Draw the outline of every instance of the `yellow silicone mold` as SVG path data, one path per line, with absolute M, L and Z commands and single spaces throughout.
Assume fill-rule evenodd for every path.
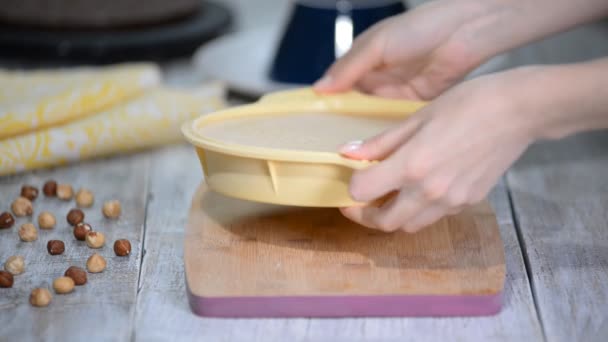
M 225 120 L 231 120 L 259 115 L 275 115 L 301 113 L 336 113 L 352 115 L 364 115 L 377 114 L 386 117 L 394 117 L 405 118 L 425 105 L 421 102 L 406 101 L 385 99 L 354 92 L 332 95 L 320 95 L 307 88 L 267 94 L 257 102 L 249 105 L 234 107 L 201 117 L 182 126 L 182 131 L 188 141 L 194 145 L 198 154 L 208 186 L 215 191 L 231 197 L 254 201 L 286 205 L 313 207 L 343 207 L 358 204 L 349 196 L 348 187 L 353 171 L 367 167 L 374 162 L 347 159 L 337 153 L 270 148 L 230 143 L 207 137 L 200 133 L 200 127 Z

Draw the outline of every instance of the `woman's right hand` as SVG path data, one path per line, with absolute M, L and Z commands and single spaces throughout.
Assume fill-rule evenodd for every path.
M 495 18 L 502 8 L 494 5 L 494 1 L 485 1 L 456 0 L 452 1 L 434 1 L 418 7 L 404 14 L 387 19 L 377 24 L 362 34 L 355 40 L 351 49 L 329 69 L 325 76 L 315 84 L 315 90 L 324 93 L 334 93 L 356 88 L 364 92 L 385 97 L 421 100 L 429 100 L 437 96 L 463 78 L 468 73 L 481 64 L 485 59 L 474 45 L 477 38 L 470 33 L 479 27 L 478 21 L 490 17 Z

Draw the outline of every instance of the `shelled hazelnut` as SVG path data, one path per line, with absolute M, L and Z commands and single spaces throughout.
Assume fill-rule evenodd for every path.
M 14 200 L 11 206 L 11 210 L 13 211 L 14 215 L 18 217 L 29 216 L 33 214 L 33 207 L 32 202 L 28 199 L 24 197 L 18 197 L 18 198 Z
M 25 269 L 25 261 L 23 257 L 24 256 L 12 256 L 7 259 L 7 260 L 4 265 L 5 270 L 13 275 L 18 275 L 23 273 Z
M 4 212 L 0 214 L 0 229 L 5 229 L 10 228 L 14 225 L 15 221 L 15 220 L 12 214 L 8 212 Z
M 63 241 L 59 240 L 49 240 L 47 244 L 47 249 L 50 255 L 58 255 L 62 254 L 65 250 L 65 245 Z
M 67 221 L 70 225 L 75 226 L 83 221 L 85 217 L 85 214 L 79 209 L 71 209 L 67 215 L 66 220 L 67 218 Z
M 76 286 L 78 286 L 86 284 L 87 280 L 87 275 L 85 270 L 79 267 L 75 266 L 70 266 L 66 271 L 64 275 L 71 278 L 74 282 Z
M 120 239 L 115 241 L 113 248 L 114 251 L 117 256 L 127 256 L 130 254 L 131 250 L 131 245 L 129 241 L 129 240 L 124 239 Z
M 25 242 L 31 242 L 36 240 L 38 236 L 38 231 L 35 226 L 31 223 L 24 223 L 19 229 L 18 234 L 21 240 Z
M 86 264 L 87 270 L 91 273 L 99 273 L 103 271 L 106 267 L 107 264 L 105 259 L 100 255 L 96 253 L 95 253 L 89 257 Z
M 49 305 L 52 300 L 52 296 L 49 290 L 45 288 L 36 288 L 31 292 L 30 297 L 30 301 L 31 305 L 38 307 L 45 307 Z
M 48 197 L 53 197 L 57 196 L 57 185 L 56 181 L 52 180 L 48 180 L 43 186 L 43 193 Z
M 76 202 L 78 207 L 84 208 L 88 208 L 92 206 L 94 202 L 94 196 L 92 192 L 90 190 L 82 188 L 82 189 L 78 190 L 77 194 L 76 195 Z
M 53 229 L 56 224 L 56 220 L 55 216 L 51 213 L 46 211 L 39 214 L 38 219 L 38 223 L 40 228 L 43 229 Z
M 75 284 L 74 280 L 70 277 L 66 276 L 56 278 L 53 282 L 53 288 L 57 294 L 66 294 L 72 292 L 75 286 Z
M 103 233 L 95 231 L 91 231 L 86 234 L 85 240 L 87 245 L 88 246 L 95 249 L 103 247 L 105 243 L 105 236 Z
M 0 270 L 0 288 L 10 288 L 12 287 L 14 282 L 14 278 L 12 274 L 11 273 L 6 271 Z
M 38 192 L 39 192 L 37 188 L 29 185 L 23 185 L 21 189 L 21 196 L 26 198 L 30 200 L 30 201 L 34 201 L 38 196 Z
M 56 190 L 57 197 L 62 200 L 71 200 L 73 197 L 73 190 L 71 185 L 67 184 L 58 184 Z
M 91 231 L 92 227 L 87 223 L 83 222 L 81 222 L 74 227 L 73 234 L 76 239 L 80 241 L 85 241 L 87 233 Z
M 112 219 L 117 219 L 121 214 L 121 205 L 119 201 L 117 200 L 110 200 L 112 201 L 108 201 L 103 204 L 102 212 L 105 217 Z

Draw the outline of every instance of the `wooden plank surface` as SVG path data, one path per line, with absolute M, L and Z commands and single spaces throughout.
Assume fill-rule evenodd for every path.
M 183 247 L 184 229 L 188 207 L 195 190 L 201 179 L 202 172 L 194 151 L 188 145 L 165 149 L 155 156 L 151 167 L 150 200 L 146 225 L 145 255 L 141 277 L 141 287 L 138 299 L 135 324 L 136 339 L 141 341 L 202 339 L 212 341 L 282 341 L 286 340 L 345 341 L 381 340 L 386 341 L 431 341 L 440 340 L 461 341 L 482 340 L 507 341 L 523 339 L 533 341 L 543 340 L 531 298 L 531 294 L 511 218 L 510 210 L 504 186 L 500 185 L 492 193 L 490 200 L 496 211 L 505 247 L 507 270 L 504 308 L 498 316 L 476 318 L 364 319 L 214 319 L 197 317 L 191 313 L 187 303 L 183 269 Z
M 529 265 L 536 302 L 548 341 L 583 341 L 601 337 L 600 328 L 608 322 L 608 132 L 601 132 L 581 135 L 558 142 L 540 144 L 531 148 L 508 174 L 508 181 L 512 194 L 513 203 Z
M 25 183 L 40 187 L 48 178 L 74 185 L 75 190 L 82 186 L 91 189 L 96 195 L 94 208 L 84 209 L 87 222 L 106 235 L 106 246 L 96 251 L 106 258 L 109 267 L 101 274 L 88 274 L 88 283 L 77 287 L 73 293 L 59 296 L 51 289 L 53 279 L 60 277 L 71 264 L 85 268 L 86 259 L 94 252 L 84 242 L 75 240 L 66 219 L 67 212 L 76 205 L 74 201 L 64 202 L 56 198 L 46 198 L 41 194 L 34 203 L 35 215 L 45 210 L 55 213 L 58 225 L 51 231 L 39 230 L 38 240 L 28 243 L 20 241 L 17 233 L 20 225 L 28 221 L 37 222 L 37 216 L 18 219 L 16 225 L 11 229 L 0 230 L 0 260 L 3 264 L 10 255 L 24 255 L 27 269 L 24 274 L 16 276 L 13 288 L 0 290 L 0 341 L 81 341 L 94 339 L 124 341 L 130 339 L 132 334 L 132 323 L 141 255 L 140 243 L 143 232 L 145 198 L 148 170 L 147 154 L 128 157 L 121 157 L 84 163 L 76 166 L 9 177 L 0 178 L 0 210 L 8 209 L 13 198 L 19 194 L 21 185 Z M 29 294 L 34 287 L 48 287 L 53 295 L 53 302 L 47 308 L 34 308 L 29 303 Z M 117 221 L 110 221 L 102 217 L 101 208 L 103 201 L 114 198 L 121 200 L 123 207 L 123 216 Z M 130 239 L 133 248 L 131 256 L 124 258 L 116 257 L 112 250 L 113 241 L 118 238 Z M 45 248 L 48 239 L 59 239 L 65 241 L 66 249 L 63 255 L 50 256 Z

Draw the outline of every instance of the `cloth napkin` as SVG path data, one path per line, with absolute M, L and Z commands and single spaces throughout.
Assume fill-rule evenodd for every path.
M 142 149 L 182 141 L 180 127 L 182 123 L 225 106 L 223 86 L 216 84 L 211 84 L 192 89 L 172 89 L 159 85 L 160 76 L 157 69 L 148 65 L 129 65 L 100 70 L 77 70 L 64 74 L 60 72 L 40 72 L 26 73 L 4 72 L 0 76 L 0 136 L 9 137 L 0 140 L 0 176 L 22 171 L 60 165 L 81 160 Z M 13 85 L 13 89 L 3 89 L 9 84 Z

